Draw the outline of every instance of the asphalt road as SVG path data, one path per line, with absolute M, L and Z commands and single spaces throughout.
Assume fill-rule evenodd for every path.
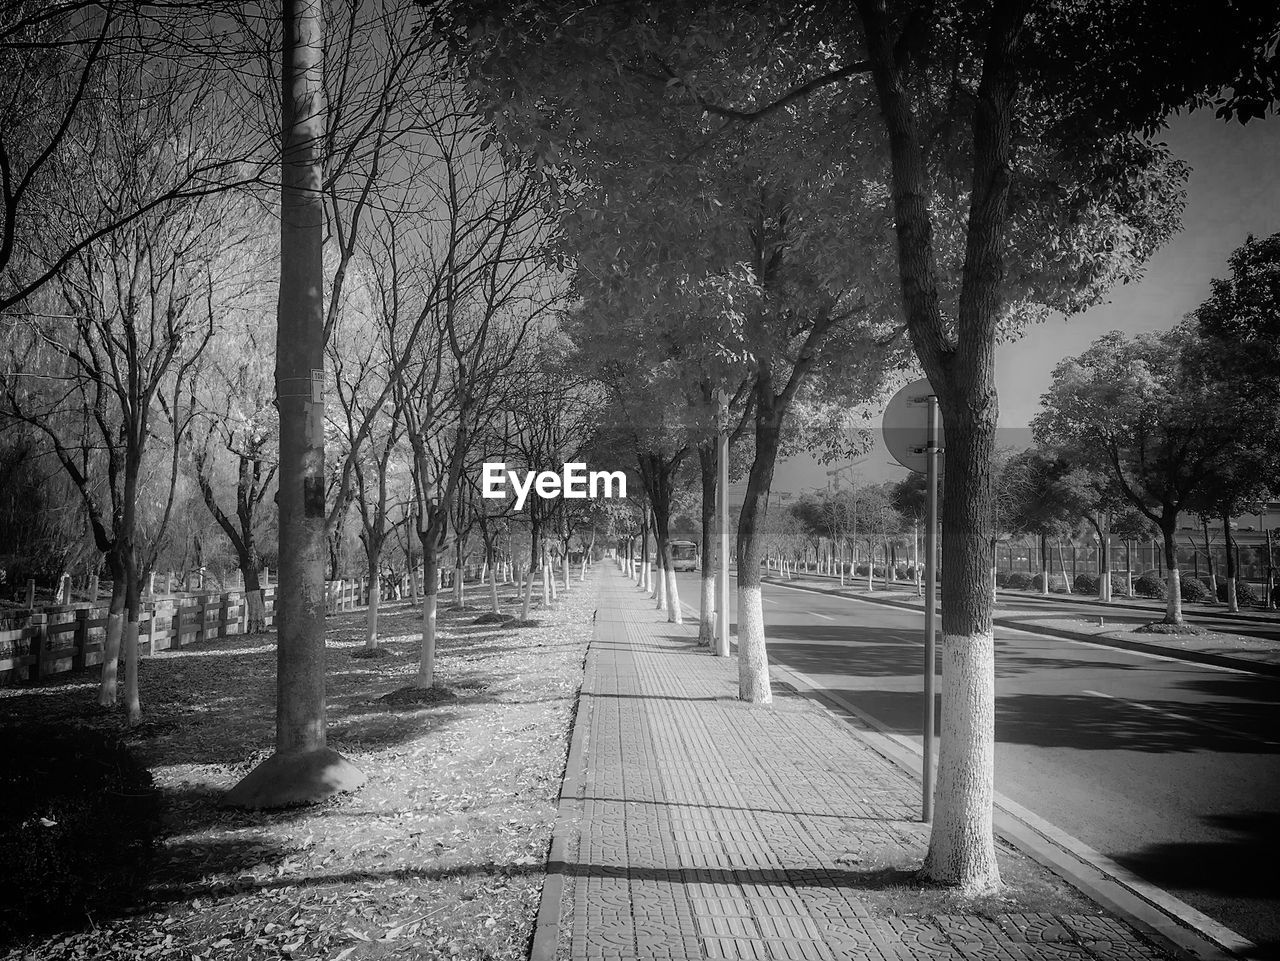
M 1266 957 L 1280 954 L 1280 680 L 997 628 L 997 791 L 1266 949 Z M 922 728 L 922 613 L 766 584 L 763 594 L 771 655 L 824 688 L 839 693 L 893 731 L 919 739 Z M 684 603 L 698 609 L 697 575 L 682 574 L 680 588 Z

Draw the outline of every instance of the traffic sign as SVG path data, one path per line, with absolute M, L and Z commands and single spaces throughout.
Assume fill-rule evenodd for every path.
M 901 388 L 889 402 L 884 413 L 882 429 L 886 447 L 893 458 L 902 466 L 916 473 L 927 473 L 927 461 L 929 398 L 935 394 L 927 379 L 920 379 Z M 945 448 L 945 436 L 939 412 L 937 445 L 939 449 Z M 939 473 L 944 473 L 944 457 L 941 453 L 937 456 Z

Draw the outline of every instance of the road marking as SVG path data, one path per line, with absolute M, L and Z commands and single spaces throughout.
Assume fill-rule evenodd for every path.
M 813 616 L 814 616 L 828 620 L 836 620 L 833 616 L 826 615 L 815 611 L 810 611 L 806 613 L 808 613 Z
M 1028 635 L 1042 640 L 1092 647 L 1136 657 L 1141 657 L 1172 662 L 1187 668 L 1194 668 L 1241 674 L 1255 677 L 1260 676 L 1254 671 L 1222 665 L 1195 662 L 1173 656 L 1115 647 L 1104 643 L 1086 641 L 1073 638 L 1063 638 L 1037 632 L 1032 629 L 1001 625 L 995 625 L 998 630 L 1015 632 Z M 779 587 L 856 603 L 876 604 L 881 607 L 887 606 L 856 596 L 832 594 L 812 588 L 774 583 L 769 583 L 769 587 Z M 917 614 L 923 617 L 923 608 L 918 609 L 901 607 L 895 604 L 894 609 Z
M 774 605 L 776 606 L 777 602 L 766 598 L 762 598 L 763 603 Z
M 1214 723 L 1174 712 L 1161 709 L 1151 705 L 1092 690 L 1084 690 L 1083 693 L 1114 701 L 1172 719 L 1182 721 L 1232 736 L 1245 741 L 1256 741 L 1263 745 L 1271 747 L 1280 746 L 1278 742 L 1266 740 L 1259 740 L 1255 737 Z

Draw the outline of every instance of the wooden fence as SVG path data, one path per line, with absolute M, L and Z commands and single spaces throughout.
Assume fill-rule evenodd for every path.
M 36 680 L 102 663 L 108 611 L 106 602 L 43 607 L 0 618 L 0 684 Z M 143 656 L 197 642 L 243 633 L 248 615 L 242 591 L 223 592 L 194 593 L 145 601 L 139 623 L 138 652 Z M 331 614 L 353 610 L 366 603 L 364 579 L 326 582 L 326 611 Z M 262 589 L 267 627 L 273 626 L 276 585 Z

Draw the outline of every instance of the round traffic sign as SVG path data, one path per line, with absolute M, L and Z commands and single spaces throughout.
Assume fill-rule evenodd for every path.
M 921 379 L 905 385 L 891 399 L 884 412 L 882 430 L 886 446 L 892 457 L 906 469 L 919 473 L 927 473 L 928 416 L 929 398 L 935 394 L 927 379 Z M 938 430 L 937 445 L 940 450 L 945 447 L 943 427 L 940 410 L 937 422 Z M 943 472 L 944 456 L 940 453 L 938 457 L 938 474 Z

